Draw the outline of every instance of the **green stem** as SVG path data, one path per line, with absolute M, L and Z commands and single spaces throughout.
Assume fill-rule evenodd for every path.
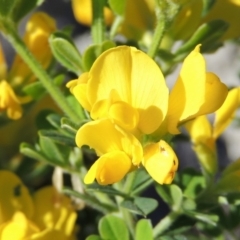
M 153 231 L 154 239 L 160 235 L 170 227 L 179 216 L 180 215 L 179 212 L 173 211 L 171 212 L 166 216 L 154 227 Z
M 133 240 L 134 238 L 134 232 L 135 226 L 133 216 L 127 209 L 121 207 L 120 204 L 123 198 L 120 196 L 116 196 L 115 198 L 118 205 L 118 207 L 120 211 L 119 211 L 127 225 L 132 238 Z M 115 188 L 120 191 L 123 189 L 122 183 L 120 182 L 114 184 Z
M 152 43 L 148 51 L 148 55 L 152 58 L 154 58 L 155 57 L 160 45 L 161 41 L 163 37 L 166 25 L 165 20 L 164 14 L 161 14 L 161 16 L 159 20 L 158 21 L 153 38 Z
M 104 10 L 105 0 L 92 0 L 92 14 L 93 18 L 92 23 L 91 30 L 93 41 L 96 44 L 100 44 L 104 41 L 105 37 L 105 29 L 104 14 Z
M 12 26 L 8 25 L 7 26 L 5 23 L 6 37 L 15 49 L 16 51 L 21 57 L 33 72 L 35 75 L 43 85 L 47 91 L 55 101 L 65 114 L 69 117 L 74 121 L 78 122 L 79 121 L 79 117 L 78 116 L 74 110 L 69 104 L 66 100 L 66 98 L 57 86 L 55 86 L 50 77 L 40 64 L 35 58 L 32 54 L 27 48 L 25 44 Z

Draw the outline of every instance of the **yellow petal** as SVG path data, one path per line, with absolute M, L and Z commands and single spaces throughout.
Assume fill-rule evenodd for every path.
M 124 102 L 116 102 L 112 104 L 109 110 L 109 117 L 112 118 L 115 123 L 124 129 L 129 130 L 136 128 L 139 120 L 139 115 L 137 111 L 138 110 L 136 110 L 128 104 Z
M 205 115 L 198 117 L 193 120 L 188 122 L 184 125 L 188 131 L 191 137 L 192 142 L 196 143 L 206 141 L 203 139 L 207 139 L 212 137 L 212 127 L 210 123 Z
M 91 168 L 93 167 L 95 169 L 90 169 L 86 176 L 85 177 L 84 181 L 87 185 L 87 183 L 93 183 L 92 178 L 94 181 L 95 177 L 99 184 L 104 185 L 112 184 L 119 181 L 131 170 L 132 164 L 131 160 L 124 152 L 120 151 L 114 151 L 105 154 L 100 157 L 94 164 Z
M 22 108 L 19 100 L 12 88 L 5 80 L 4 80 L 0 82 L 0 112 L 6 110 L 7 114 L 7 116 L 11 119 L 15 119 L 13 120 L 19 119 L 22 115 Z
M 1 225 L 0 234 L 0 239 L 3 240 L 11 240 L 9 239 L 19 240 L 30 239 L 31 235 L 38 232 L 40 230 L 34 224 L 30 222 L 22 212 L 16 212 L 12 218 L 12 220 L 7 222 L 2 226 Z
M 179 133 L 177 126 L 179 121 L 182 121 L 198 112 L 200 107 L 204 103 L 205 87 L 206 76 L 205 65 L 205 61 L 203 57 L 200 53 L 200 45 L 198 45 L 187 57 L 184 61 L 181 71 L 176 83 L 173 88 L 170 94 L 168 116 L 168 126 L 169 132 L 174 134 Z
M 92 24 L 92 5 L 91 0 L 72 0 L 72 6 L 74 15 L 77 21 L 82 24 L 89 26 Z M 105 7 L 104 8 L 104 16 L 105 22 L 107 25 L 111 25 L 112 21 L 113 23 L 114 16 L 112 12 L 109 8 Z
M 215 74 L 208 72 L 206 75 L 205 94 L 205 100 L 203 104 L 200 108 L 198 112 L 192 116 L 190 118 L 215 112 L 221 106 L 225 100 L 227 96 L 228 92 L 228 90 L 225 84 L 223 84 Z
M 49 228 L 57 230 L 61 230 L 63 234 L 67 235 L 71 234 L 74 228 L 75 222 L 77 215 L 73 208 L 71 204 L 71 199 L 68 197 L 57 192 L 55 188 L 50 186 L 39 189 L 34 195 L 33 198 L 35 209 L 33 218 L 35 223 L 39 226 L 40 230 L 47 228 Z M 69 225 L 69 219 L 71 224 Z
M 27 188 L 26 188 L 18 177 L 12 173 L 13 172 L 1 170 L 0 173 L 0 224 L 7 221 L 11 219 L 13 215 L 16 211 L 20 211 L 24 213 L 26 217 L 28 217 L 32 216 L 33 212 L 33 203 Z
M 114 151 L 123 151 L 131 158 L 134 165 L 138 165 L 142 159 L 142 147 L 140 143 L 132 134 L 125 132 L 118 127 L 114 124 L 108 119 L 103 119 L 99 120 L 93 121 L 82 126 L 78 131 L 76 137 L 76 142 L 79 148 L 84 145 L 87 145 L 95 149 L 98 155 L 102 155 Z
M 176 171 L 178 167 L 178 159 L 171 147 L 164 141 L 162 139 L 160 142 L 147 145 L 144 149 L 144 154 L 143 165 L 154 180 L 161 184 L 167 184 L 171 183 L 174 177 Z
M 120 100 L 127 103 L 139 111 L 139 126 L 138 126 L 143 133 L 151 133 L 159 127 L 165 116 L 167 111 L 168 95 L 168 91 L 162 74 L 156 63 L 144 53 L 132 47 L 122 46 L 110 49 L 103 53 L 94 63 L 89 73 L 88 98 L 91 105 L 103 99 L 108 99 L 113 89 L 115 90 L 120 98 Z M 156 115 L 158 119 L 154 119 L 149 115 L 149 111 L 155 117 Z
M 240 88 L 235 88 L 231 90 L 230 90 L 224 103 L 223 104 L 216 112 L 214 124 L 214 131 L 213 135 L 215 139 L 219 137 L 219 136 L 231 122 L 239 105 L 240 101 Z

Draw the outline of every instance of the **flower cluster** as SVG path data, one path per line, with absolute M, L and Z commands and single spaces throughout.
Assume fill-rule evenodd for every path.
M 16 175 L 9 171 L 1 170 L 0 175 L 0 239 L 4 240 L 15 239 L 13 240 L 33 239 L 46 240 L 55 238 L 61 240 L 74 240 L 75 223 L 77 215 L 71 204 L 71 200 L 67 197 L 57 192 L 55 188 L 51 186 L 47 186 L 38 190 L 31 196 L 27 188 Z
M 128 173 L 141 165 L 145 167 L 154 180 L 161 184 L 166 183 L 171 183 L 178 166 L 178 160 L 172 148 L 163 139 L 167 133 L 175 134 L 179 133 L 179 126 L 196 117 L 216 111 L 223 104 L 228 92 L 227 87 L 222 83 L 215 74 L 206 72 L 204 59 L 200 52 L 199 44 L 187 57 L 184 62 L 178 78 L 170 94 L 162 73 L 160 69 L 154 61 L 144 53 L 132 47 L 123 46 L 110 49 L 104 52 L 94 63 L 90 71 L 81 75 L 78 79 L 70 81 L 67 85 L 72 93 L 83 107 L 87 110 L 94 121 L 85 124 L 77 131 L 76 142 L 78 146 L 88 145 L 93 148 L 100 157 L 89 170 L 85 178 L 85 183 L 92 183 L 96 177 L 99 184 L 111 184 L 120 180 Z M 143 141 L 148 137 L 152 137 L 158 141 Z
M 22 59 L 19 55 L 15 56 L 11 69 L 7 74 L 7 67 L 3 52 L 0 45 L 0 112 L 4 112 L 6 111 L 8 118 L 15 120 L 21 118 L 23 111 L 21 105 L 30 101 L 32 99 L 28 96 L 19 96 L 15 91 L 19 91 L 19 88 L 36 79 L 29 68 L 29 67 Z M 46 14 L 42 12 L 35 12 L 30 18 L 27 23 L 26 27 L 26 31 L 24 37 L 24 41 L 27 46 L 29 50 L 36 58 L 42 66 L 43 68 L 47 69 L 52 61 L 52 54 L 48 43 L 48 39 L 51 33 L 56 30 L 56 25 L 55 20 Z M 21 91 L 20 94 L 24 94 Z

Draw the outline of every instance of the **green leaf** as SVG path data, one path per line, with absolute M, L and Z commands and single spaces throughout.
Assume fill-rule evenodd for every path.
M 87 185 L 87 189 L 86 190 L 90 192 L 91 191 L 96 191 L 104 193 L 108 195 L 115 196 L 120 196 L 126 198 L 130 197 L 124 193 L 119 191 L 115 189 L 110 186 L 103 186 L 96 183 L 92 183 L 94 184 Z
M 96 59 L 97 59 L 100 54 L 107 50 L 116 46 L 114 42 L 110 41 L 106 41 L 99 45 L 93 45 L 87 48 L 84 53 L 83 56 L 83 61 L 84 67 L 88 72 L 92 66 L 92 65 Z
M 99 232 L 102 238 L 112 240 L 129 240 L 129 234 L 128 229 L 124 220 L 115 216 L 111 215 L 107 215 L 102 218 L 101 219 L 99 222 Z
M 65 159 L 62 155 L 59 149 L 55 143 L 49 138 L 43 135 L 42 134 L 40 130 L 39 134 L 40 138 L 39 141 L 40 147 L 42 151 L 47 158 L 53 162 L 60 163 L 58 164 L 64 165 Z M 47 130 L 46 132 L 48 132 Z
M 34 82 L 32 83 L 31 83 L 27 85 L 23 88 L 23 90 L 26 94 L 30 96 L 34 99 L 36 100 L 41 98 L 46 92 L 46 91 L 41 82 Z
M 120 206 L 123 207 L 136 214 L 141 215 L 145 217 L 151 212 L 158 206 L 158 202 L 154 199 L 150 198 L 139 197 L 135 197 L 132 199 L 127 199 L 122 202 L 121 202 Z
M 152 226 L 150 220 L 144 219 L 140 219 L 142 220 L 139 220 L 136 226 L 136 231 L 135 240 L 154 240 L 153 235 Z
M 40 130 L 39 133 L 40 137 L 45 138 L 43 137 L 50 139 L 48 140 L 42 140 L 47 142 L 46 143 L 50 141 L 55 145 L 55 143 L 53 143 L 53 141 L 62 145 L 74 147 L 76 146 L 75 140 L 75 136 L 67 136 L 63 134 L 62 135 L 59 131 L 51 130 Z
M 217 226 L 217 221 L 218 223 L 219 217 L 217 215 L 213 214 L 204 214 L 193 211 L 185 211 L 184 213 L 188 216 L 192 218 L 200 221 L 211 225 L 213 226 Z
M 105 240 L 100 237 L 101 236 L 96 235 L 91 235 L 87 237 L 86 240 Z
M 131 188 L 131 195 L 133 195 L 138 193 L 146 189 L 146 187 L 150 185 L 153 181 L 153 180 L 143 167 L 137 170 L 139 171 L 132 172 L 128 174 L 135 174 L 134 180 L 133 180 Z
M 80 193 L 71 189 L 67 188 L 64 188 L 62 192 L 70 196 L 74 196 L 74 197 L 82 199 L 86 204 L 96 210 L 105 214 L 115 211 L 117 211 L 117 208 L 111 205 L 104 203 L 102 203 L 98 200 L 100 199 L 95 198 L 95 197 L 85 193 Z
M 62 119 L 61 117 L 61 128 L 65 129 L 72 133 L 76 134 L 78 130 L 83 124 L 77 124 L 70 119 L 68 118 L 63 117 Z
M 221 36 L 225 33 L 228 27 L 228 25 L 225 21 L 221 20 L 215 20 L 210 22 L 202 24 L 195 32 L 188 41 L 177 50 L 176 55 L 185 54 L 187 54 L 194 49 L 197 44 L 202 44 L 201 51 L 202 52 L 207 52 L 211 51 L 216 50 L 216 47 L 219 47 L 219 40 Z
M 176 185 L 174 184 L 170 184 L 172 185 L 157 185 L 156 188 L 157 193 L 162 197 L 165 202 L 171 206 L 172 210 L 177 211 L 180 209 L 182 202 L 183 198 L 183 194 L 181 189 Z
M 84 110 L 80 104 L 72 94 L 68 96 L 67 95 L 67 99 L 66 97 L 67 102 L 71 105 L 74 110 L 75 108 L 75 111 L 79 117 L 79 121 L 77 122 L 76 123 L 76 124 L 80 124 L 84 121 L 86 120 L 86 115 Z
M 36 150 L 36 149 L 29 144 L 27 143 L 21 143 L 20 148 L 20 153 L 24 154 L 24 155 L 37 160 L 41 161 L 45 163 L 49 163 L 48 159 L 44 156 L 45 155 L 37 151 Z
M 188 198 L 195 199 L 199 194 L 206 186 L 205 180 L 203 176 L 204 175 L 202 175 L 194 169 L 190 168 L 186 169 L 184 169 L 184 171 L 176 175 L 178 176 L 175 179 L 177 183 L 183 190 L 183 194 Z
M 114 13 L 121 16 L 124 16 L 126 3 L 126 0 L 109 0 L 109 4 Z
M 240 170 L 236 170 L 238 171 L 230 172 L 228 172 L 230 173 L 222 176 L 222 177 L 217 184 L 216 183 L 215 189 L 218 193 L 227 194 L 225 193 L 239 192 L 240 190 Z
M 26 0 L 0 0 L 0 19 L 3 18 L 9 18 L 7 19 L 13 22 L 17 22 L 33 9 L 37 6 L 38 6 L 44 1 L 42 0 L 30 0 L 32 1 Z
M 240 159 L 237 160 L 228 165 L 222 173 L 222 177 L 224 176 L 228 176 L 227 175 L 236 171 L 239 171 L 240 169 Z
M 82 59 L 80 54 L 76 47 L 69 36 L 63 32 L 57 32 L 53 34 L 52 34 L 49 40 L 50 44 L 50 46 L 55 57 L 60 63 L 70 71 L 78 75 L 82 72 L 83 72 Z

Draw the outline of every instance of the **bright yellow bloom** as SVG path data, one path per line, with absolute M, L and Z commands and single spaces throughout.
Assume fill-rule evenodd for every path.
M 174 176 L 178 166 L 178 160 L 173 150 L 167 143 L 162 140 L 158 143 L 153 143 L 148 145 L 143 149 L 140 142 L 131 134 L 124 131 L 108 119 L 101 119 L 86 124 L 79 129 L 76 136 L 76 142 L 79 148 L 80 146 L 87 145 L 95 149 L 99 158 L 91 167 L 84 179 L 85 184 L 90 184 L 96 179 L 99 184 L 103 185 L 112 184 L 119 181 L 124 178 L 126 174 L 142 164 L 154 180 L 161 184 L 167 184 L 172 182 Z
M 239 23 L 240 21 L 240 1 L 238 0 L 219 0 L 215 1 L 213 6 L 209 12 L 203 20 L 203 22 L 207 22 L 218 19 L 221 19 L 225 21 L 229 24 L 229 27 L 224 35 L 223 34 L 222 40 L 230 39 L 239 37 L 240 35 Z
M 206 72 L 205 61 L 203 57 L 200 52 L 200 45 L 198 45 L 185 59 L 178 78 L 170 94 L 169 101 L 169 105 L 167 117 L 168 131 L 173 134 L 179 133 L 178 126 L 185 122 L 198 116 L 199 116 L 214 112 L 222 105 L 228 93 L 228 89 L 219 79 L 214 73 Z
M 25 43 L 29 50 L 39 62 L 45 70 L 49 66 L 52 60 L 52 53 L 49 44 L 48 39 L 51 33 L 53 33 L 56 29 L 56 24 L 55 20 L 46 14 L 42 12 L 35 12 L 30 18 L 27 23 L 26 27 L 26 31 L 23 39 Z M 24 82 L 34 81 L 35 77 L 32 74 L 31 70 L 29 68 L 21 58 L 19 55 L 16 55 L 10 73 L 9 77 L 12 85 L 18 85 Z
M 77 21 L 82 24 L 89 26 L 92 24 L 92 1 L 90 0 L 72 0 L 72 7 L 74 15 Z M 104 8 L 104 16 L 106 24 L 107 25 L 111 25 L 112 21 L 113 23 L 114 16 L 112 12 L 109 8 L 105 7 Z
M 194 145 L 194 149 L 198 156 L 201 162 L 207 171 L 211 173 L 215 173 L 217 169 L 216 152 L 216 146 L 215 144 L 216 140 L 219 136 L 226 128 L 231 122 L 239 105 L 240 101 L 240 88 L 235 88 L 230 90 L 225 101 L 221 107 L 215 112 L 215 118 L 213 124 L 210 123 L 206 115 L 198 117 L 195 119 L 185 124 L 185 126 L 189 133 L 192 141 Z
M 161 71 L 155 62 L 144 53 L 132 47 L 122 46 L 107 50 L 95 61 L 89 72 L 80 77 L 78 81 L 71 82 L 66 86 L 70 87 L 72 92 L 83 106 L 89 111 L 93 119 L 109 118 L 125 130 L 138 134 L 139 133 L 149 134 L 155 131 L 160 125 L 164 119 L 167 112 L 168 102 L 168 89 Z
M 112 123 L 109 119 L 103 119 L 99 120 L 93 121 L 82 126 L 78 131 L 76 137 L 76 142 L 78 147 L 85 145 L 87 145 L 95 149 L 96 153 L 101 157 L 93 164 L 85 177 L 84 182 L 88 184 L 93 182 L 96 177 L 98 183 L 104 185 L 113 183 L 121 180 L 134 166 L 138 166 L 140 164 L 143 157 L 143 152 L 142 147 L 140 143 L 132 134 L 125 132 L 120 128 L 116 125 Z
M 60 240 L 74 240 L 74 227 L 77 215 L 71 205 L 71 200 L 67 197 L 58 193 L 55 188 L 51 186 L 40 189 L 34 195 L 32 199 L 28 192 L 28 191 L 19 178 L 9 171 L 0 171 L 0 240 L 7 240 L 11 239 L 18 240 L 32 239 L 41 240 L 50 240 L 56 237 Z

